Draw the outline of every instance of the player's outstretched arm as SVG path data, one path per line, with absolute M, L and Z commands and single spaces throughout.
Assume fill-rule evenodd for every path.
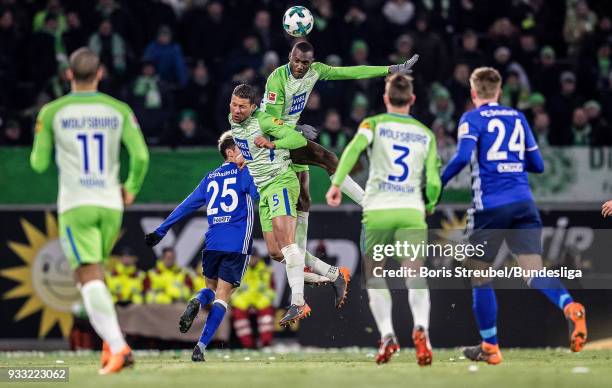
M 127 108 L 127 111 L 124 116 L 124 126 L 122 134 L 122 141 L 128 152 L 130 161 L 128 176 L 124 184 L 124 191 L 133 198 L 140 190 L 144 181 L 148 169 L 149 161 L 149 153 L 142 133 L 134 115 L 131 109 Z
M 264 112 L 259 112 L 257 116 L 262 132 L 267 135 L 275 138 L 276 140 L 264 144 L 261 137 L 257 138 L 255 144 L 259 147 L 265 148 L 286 149 L 296 149 L 306 146 L 307 142 L 306 138 L 292 126 L 285 124 L 282 120 L 274 118 L 274 117 Z
M 46 171 L 51 161 L 53 148 L 53 134 L 50 116 L 48 109 L 43 108 L 39 114 L 36 121 L 33 148 L 30 157 L 30 164 L 33 170 L 39 173 Z
M 447 165 L 442 175 L 441 182 L 442 180 L 442 188 L 469 163 L 472 153 L 476 145 L 476 141 L 470 138 L 462 138 L 459 143 L 458 148 L 456 153 Z
M 528 122 L 525 117 L 521 113 L 521 120 L 525 133 L 525 165 L 526 171 L 534 173 L 542 173 L 544 170 L 544 161 L 539 150 L 537 143 Z
M 320 74 L 319 78 L 323 80 L 338 80 L 359 79 L 363 79 L 379 77 L 384 77 L 390 74 L 410 74 L 414 65 L 418 60 L 419 56 L 416 54 L 404 63 L 388 66 L 362 66 L 334 67 L 316 62 L 311 65 Z
M 206 177 L 199 184 L 191 194 L 179 204 L 154 232 L 145 235 L 145 243 L 149 246 L 155 246 L 161 241 L 171 227 L 175 224 L 196 211 L 200 208 L 205 205 L 206 201 L 205 197 L 206 189 Z
M 441 162 L 438 154 L 435 136 L 432 133 L 425 167 L 426 179 L 425 191 L 426 199 L 426 213 L 432 214 L 439 200 L 442 188 L 442 184 L 440 176 L 440 168 Z

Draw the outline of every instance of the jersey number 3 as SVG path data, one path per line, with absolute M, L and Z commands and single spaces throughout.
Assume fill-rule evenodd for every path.
M 221 200 L 229 197 L 231 201 L 229 205 L 224 201 L 220 201 L 219 205 L 224 213 L 230 213 L 236 209 L 238 205 L 238 196 L 236 191 L 229 186 L 236 183 L 236 178 L 228 178 L 223 181 L 223 186 L 221 194 Z M 207 192 L 213 191 L 207 207 L 207 215 L 216 215 L 219 210 L 216 203 L 217 198 L 219 194 L 219 185 L 217 181 L 210 181 L 207 187 Z
M 405 160 L 410 152 L 409 148 L 407 147 L 394 144 L 392 150 L 399 151 L 399 155 L 394 161 L 394 165 L 400 166 L 403 172 L 399 175 L 389 175 L 387 179 L 391 182 L 404 182 L 409 176 L 409 171 L 410 173 L 409 167 Z

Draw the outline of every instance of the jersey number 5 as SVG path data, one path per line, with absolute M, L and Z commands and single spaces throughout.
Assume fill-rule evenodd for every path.
M 392 149 L 400 152 L 399 156 L 394 160 L 394 165 L 399 165 L 403 172 L 399 175 L 389 175 L 387 179 L 391 182 L 402 182 L 406 180 L 409 176 L 409 171 L 410 173 L 409 167 L 405 160 L 410 152 L 409 148 L 407 147 L 394 144 Z
M 498 119 L 493 119 L 489 121 L 487 128 L 488 132 L 493 132 L 497 131 L 497 136 L 493 143 L 487 152 L 487 160 L 492 161 L 508 160 L 508 155 L 507 151 L 499 151 L 505 138 L 506 128 L 503 122 Z M 519 159 L 523 161 L 525 150 L 525 131 L 520 119 L 516 119 L 514 128 L 510 136 L 508 143 L 508 151 L 517 152 L 519 153 Z
M 223 181 L 223 186 L 221 194 L 221 199 L 223 199 L 229 196 L 231 201 L 229 205 L 222 201 L 219 204 L 223 212 L 228 213 L 232 212 L 237 208 L 238 204 L 238 197 L 237 193 L 234 189 L 228 186 L 236 183 L 236 178 L 228 178 Z M 219 192 L 219 185 L 217 181 L 210 181 L 207 187 L 207 192 L 213 191 L 209 202 L 207 208 L 207 215 L 216 215 L 220 209 L 216 206 L 216 202 Z

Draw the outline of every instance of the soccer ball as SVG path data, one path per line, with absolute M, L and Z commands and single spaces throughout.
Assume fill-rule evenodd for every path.
M 283 27 L 288 34 L 294 37 L 303 37 L 310 33 L 314 24 L 314 19 L 312 13 L 306 8 L 302 6 L 293 6 L 286 11 L 283 17 Z

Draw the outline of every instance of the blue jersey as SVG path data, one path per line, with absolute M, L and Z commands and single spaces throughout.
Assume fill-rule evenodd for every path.
M 527 172 L 543 172 L 543 162 L 531 130 L 523 114 L 515 109 L 493 103 L 489 103 L 464 114 L 460 120 L 458 131 L 459 148 L 455 157 L 449 163 L 443 174 L 442 180 L 444 185 L 469 162 L 471 166 L 473 201 L 474 209 L 479 210 L 493 208 L 512 203 L 533 200 L 528 181 Z
M 240 170 L 236 164 L 226 162 L 218 168 L 207 174 L 192 193 L 177 207 L 155 231 L 159 236 L 165 236 L 170 227 L 182 219 L 205 205 L 209 227 L 205 235 L 205 249 L 209 250 L 247 254 L 251 254 L 252 246 L 252 235 L 254 220 L 254 209 L 253 202 L 259 199 L 259 194 L 247 167 Z

